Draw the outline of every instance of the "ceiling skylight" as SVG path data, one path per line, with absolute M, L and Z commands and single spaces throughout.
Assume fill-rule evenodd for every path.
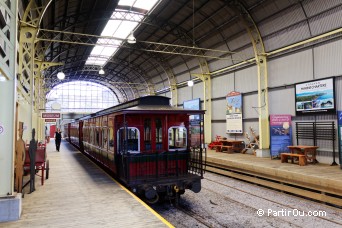
M 137 14 L 137 12 L 129 13 L 133 11 L 119 10 L 123 12 L 126 12 L 129 18 L 119 17 L 114 11 L 112 18 L 116 19 L 108 20 L 107 24 L 101 34 L 103 36 L 118 38 L 113 45 L 113 41 L 109 47 L 107 39 L 98 39 L 97 44 L 96 44 L 86 62 L 86 65 L 93 65 L 104 66 L 109 59 L 113 56 L 123 42 L 121 39 L 126 40 L 129 35 L 138 25 L 145 16 Z M 154 7 L 159 0 L 120 0 L 118 4 L 120 6 L 126 6 L 143 9 L 149 11 Z

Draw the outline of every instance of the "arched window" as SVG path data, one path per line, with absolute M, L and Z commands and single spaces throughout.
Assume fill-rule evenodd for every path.
M 73 112 L 92 113 L 118 104 L 118 102 L 112 91 L 108 88 L 102 85 L 96 83 L 84 81 L 74 81 L 72 82 L 68 82 L 55 86 L 46 96 L 47 100 L 46 107 L 47 110 L 52 109 L 60 109 L 61 112 Z
M 119 129 L 117 133 L 117 144 L 118 152 L 121 153 L 125 151 L 125 149 L 130 153 L 140 153 L 140 133 L 137 127 L 131 127 L 123 128 L 123 127 Z
M 176 151 L 174 150 L 182 151 L 186 150 L 187 146 L 187 130 L 185 127 L 179 126 L 174 126 L 169 128 L 168 133 L 169 147 L 169 151 Z

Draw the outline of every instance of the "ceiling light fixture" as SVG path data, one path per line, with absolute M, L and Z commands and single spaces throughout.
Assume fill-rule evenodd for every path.
M 99 71 L 100 76 L 101 75 L 105 74 L 105 71 L 101 68 Z
M 2 73 L 0 69 L 0 82 L 3 82 L 7 80 L 7 79 L 3 73 Z
M 6 77 L 0 74 L 0 82 L 2 82 L 6 81 Z
M 135 44 L 136 43 L 136 39 L 133 34 L 133 32 L 131 32 L 127 38 L 127 42 L 131 44 Z
M 63 80 L 65 78 L 65 74 L 62 72 L 58 72 L 57 77 L 58 79 Z
M 187 82 L 187 85 L 190 87 L 192 87 L 194 84 L 195 83 L 191 80 Z

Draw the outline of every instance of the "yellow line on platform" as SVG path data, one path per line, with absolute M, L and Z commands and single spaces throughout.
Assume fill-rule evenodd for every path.
M 106 172 L 98 165 L 88 157 L 86 156 L 81 152 L 79 153 L 81 153 L 94 164 L 101 169 L 102 173 L 103 172 L 109 177 L 124 190 L 132 196 L 146 208 L 159 219 L 166 225 L 171 228 L 175 228 L 174 226 L 159 214 L 154 210 L 138 197 L 133 193 L 126 188 L 126 187 L 121 184 Z

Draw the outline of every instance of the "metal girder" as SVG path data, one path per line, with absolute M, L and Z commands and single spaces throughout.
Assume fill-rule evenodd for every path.
M 16 18 L 14 14 L 13 16 L 12 6 L 13 2 L 8 5 L 7 5 L 6 1 L 1 1 L 0 4 L 0 8 L 3 9 L 4 14 L 2 15 L 6 23 L 4 27 L 0 29 L 0 40 L 2 41 L 0 44 L 0 53 L 2 52 L 6 54 L 2 55 L 1 54 L 0 63 L 0 73 L 6 77 L 8 79 L 13 79 L 12 71 L 15 67 L 16 62 L 14 57 L 15 53 L 15 47 L 14 49 L 15 44 L 13 42 L 13 36 L 17 34 L 15 30 L 12 27 L 14 18 Z M 0 12 L 1 15 L 3 13 L 1 12 Z
M 46 91 L 44 88 L 44 79 L 42 73 L 44 70 L 49 68 L 50 67 L 63 65 L 63 63 L 45 62 L 46 61 L 36 60 L 34 62 L 34 66 L 35 86 L 35 91 L 34 89 L 35 95 L 34 94 L 35 100 L 35 112 L 40 112 L 38 111 L 45 108 L 46 98 Z
M 203 53 L 212 51 L 218 55 L 229 54 L 234 53 L 225 51 L 186 46 L 182 45 L 178 45 L 166 44 L 154 42 L 140 42 L 140 45 L 134 45 L 133 48 L 142 51 L 172 54 L 188 55 L 198 57 L 221 58 L 216 56 L 207 56 Z M 150 15 L 146 17 L 142 14 L 132 12 L 124 11 L 117 11 L 113 13 L 110 19 L 113 20 L 126 20 L 133 21 L 151 25 L 156 26 L 160 24 L 160 20 L 158 20 L 154 17 Z M 186 43 L 193 43 L 193 40 L 188 36 L 186 31 L 182 31 L 180 27 L 169 22 L 163 22 L 159 29 L 161 29 L 169 32 Z M 121 45 L 122 39 L 116 39 L 112 37 L 105 37 L 105 39 L 100 39 L 100 36 L 95 36 L 91 35 L 86 38 L 87 42 L 88 43 L 84 45 L 95 45 L 95 42 L 100 43 L 106 46 L 110 45 L 114 45 L 124 47 L 125 43 Z M 169 79 L 172 96 L 172 103 L 177 106 L 177 90 L 176 81 L 172 71 L 168 66 L 167 68 L 163 67 Z M 46 34 L 42 34 L 40 39 L 44 40 L 49 41 L 56 39 L 62 35 L 58 32 L 51 35 Z M 73 37 L 76 43 L 85 42 L 79 37 Z M 65 37 L 64 34 L 72 35 L 72 36 L 76 33 L 63 32 L 63 41 Z M 42 33 L 47 32 L 55 32 L 50 30 L 40 30 Z M 127 48 L 132 48 L 132 45 L 128 45 Z M 98 38 L 101 42 L 96 41 Z M 81 36 L 85 34 L 77 34 Z M 65 42 L 69 43 L 71 40 Z M 136 18 L 139 17 L 139 20 Z M 153 93 L 155 92 L 153 89 Z M 142 22 L 141 21 L 144 18 Z M 151 89 L 150 92 L 151 95 Z
M 36 1 L 30 0 L 26 9 L 25 10 L 20 26 L 19 51 L 19 62 L 18 73 L 17 77 L 19 82 L 18 85 L 18 89 L 28 102 L 31 106 L 30 116 L 31 122 L 28 123 L 28 130 L 31 131 L 33 127 L 33 115 L 35 114 L 38 116 L 37 110 L 39 110 L 39 104 L 40 96 L 41 92 L 39 86 L 43 83 L 41 77 L 41 73 L 38 66 L 35 62 L 36 52 L 35 53 L 36 45 L 36 38 L 40 22 L 45 11 L 47 7 L 48 7 L 52 0 L 48 1 L 41 5 L 37 5 Z M 44 130 L 40 128 L 41 124 L 39 123 L 40 119 L 38 117 L 38 122 L 36 127 L 37 131 L 38 139 L 41 139 Z
M 138 50 L 142 51 L 153 52 L 176 55 L 184 55 L 188 56 L 208 58 L 215 59 L 229 59 L 231 58 L 219 57 L 219 55 L 232 54 L 232 52 L 228 51 L 224 51 L 213 49 L 200 48 L 196 47 L 181 45 L 170 44 L 154 42 L 144 41 L 137 41 L 137 44 L 127 44 L 124 39 L 117 38 L 108 36 L 100 36 L 88 34 L 84 34 L 65 31 L 58 31 L 54 30 L 40 29 L 39 32 L 39 37 L 36 38 L 36 41 L 43 41 L 63 43 L 82 45 L 93 46 L 97 45 L 107 47 L 118 47 Z M 206 52 L 214 53 L 218 55 L 216 56 L 202 54 Z M 63 33 L 63 40 L 62 38 Z
M 76 70 L 74 69 L 64 69 L 64 73 L 68 76 L 63 80 L 63 83 L 72 81 L 77 80 L 84 80 L 93 82 L 101 84 L 108 87 L 113 90 L 114 88 L 121 93 L 125 101 L 128 100 L 127 94 L 124 89 L 129 89 L 133 95 L 139 94 L 139 89 L 150 90 L 153 86 L 152 84 L 142 83 L 135 83 L 127 81 L 125 75 L 121 75 L 121 73 L 118 73 L 113 70 L 107 68 L 105 74 L 110 75 L 112 74 L 120 80 L 120 82 L 117 82 L 105 76 L 102 76 L 98 74 L 100 67 L 95 65 L 85 65 L 84 67 Z M 57 84 L 61 82 L 56 78 L 54 79 L 50 79 L 49 85 L 52 87 Z M 83 77 L 77 79 L 73 76 Z M 69 71 L 72 72 L 73 75 L 70 74 Z
M 171 68 L 167 67 L 165 70 L 167 75 L 168 75 L 170 87 L 171 97 L 171 105 L 175 107 L 177 107 L 178 102 L 178 98 L 177 83 L 175 77 Z
M 159 59 L 159 63 L 158 63 L 162 68 L 167 76 L 169 82 L 171 94 L 171 105 L 175 107 L 177 107 L 178 101 L 177 88 L 177 84 L 174 73 L 173 72 L 171 68 L 164 59 L 160 58 L 157 58 L 154 53 L 149 52 L 148 55 L 153 57 L 155 59 Z
M 33 84 L 34 50 L 34 37 L 37 31 L 38 30 L 32 27 L 23 26 L 20 30 L 19 47 L 19 57 L 18 78 L 18 82 L 19 80 L 18 87 L 19 91 L 24 95 L 28 102 L 31 102 L 31 95 L 30 91 L 34 88 L 31 88 L 31 83 Z
M 245 28 L 250 36 L 254 51 L 256 64 L 258 71 L 258 102 L 259 126 L 259 149 L 269 149 L 270 144 L 269 127 L 268 97 L 268 87 L 267 64 L 267 58 L 265 54 L 265 50 L 263 42 L 257 26 L 248 11 L 239 0 L 228 0 L 228 4 L 231 8 L 235 10 L 244 24 Z
M 105 75 L 102 76 L 98 74 L 98 72 L 101 68 L 100 66 L 94 65 L 84 65 L 83 68 L 73 69 L 75 68 L 65 68 L 63 72 L 67 75 L 67 79 L 71 79 L 75 76 L 81 76 L 86 80 L 92 80 L 100 82 L 105 82 L 109 84 L 114 86 L 119 90 L 123 89 L 123 88 L 127 89 L 127 88 L 131 90 L 132 94 L 137 95 L 139 95 L 139 90 L 143 89 L 147 91 L 147 93 L 154 93 L 153 84 L 145 82 L 141 82 L 137 83 L 127 81 L 127 77 L 124 75 L 115 71 L 115 70 L 108 68 L 106 68 L 106 70 Z M 120 78 L 121 82 L 114 82 L 112 79 L 115 78 Z M 111 78 L 108 76 L 113 75 L 113 77 Z M 125 64 L 125 61 L 121 61 Z M 59 69 L 55 69 L 55 73 L 57 70 Z M 55 81 L 59 82 L 57 79 Z M 135 89 L 135 91 L 132 90 Z
M 120 59 L 116 58 L 112 58 L 108 60 L 108 63 L 112 63 L 123 66 L 123 68 L 126 68 L 130 70 L 130 71 L 133 70 L 133 72 L 136 72 L 136 78 L 142 81 L 144 82 L 142 83 L 149 84 L 148 79 L 147 79 L 142 75 L 147 75 L 147 73 L 139 67 L 139 66 L 127 61 Z M 80 66 L 75 66 L 75 68 L 80 68 L 77 70 L 83 70 L 87 68 L 95 68 L 91 71 L 95 71 L 97 68 L 97 71 L 100 70 L 100 66 L 84 65 L 84 62 L 83 55 L 77 56 L 79 55 L 75 55 L 70 58 L 63 60 L 65 59 L 58 59 L 61 61 L 65 61 L 65 65 L 72 64 L 72 65 L 76 65 L 78 64 Z M 107 60 L 107 56 L 104 56 L 98 55 L 96 56 L 89 56 L 99 59 L 103 59 Z M 55 68 L 54 71 L 50 72 L 52 71 L 50 70 L 49 74 L 54 74 L 58 69 Z M 110 69 L 111 65 L 109 65 L 109 68 L 107 65 L 106 69 Z M 53 62 L 56 59 L 52 59 Z
M 110 20 L 127 20 L 141 23 L 146 24 L 157 27 L 162 30 L 167 32 L 172 35 L 173 35 L 187 44 L 193 44 L 193 38 L 189 37 L 186 31 L 177 25 L 172 23 L 169 21 L 163 21 L 159 18 L 152 15 L 145 15 L 138 13 L 126 11 L 116 11 L 111 16 Z M 168 78 L 170 85 L 172 97 L 172 104 L 177 105 L 177 89 L 175 77 L 170 67 L 161 59 L 155 55 L 152 54 L 152 52 L 149 52 L 148 56 L 152 56 L 153 59 L 161 60 L 162 64 L 161 66 L 164 70 Z M 58 23 L 65 23 L 66 20 L 68 24 L 65 26 L 65 30 L 71 30 L 75 25 L 75 18 L 74 20 L 75 15 L 72 15 Z M 62 27 L 57 24 L 53 27 Z M 84 16 L 85 18 L 88 16 Z M 144 18 L 144 20 L 140 19 Z M 150 92 L 151 95 L 151 89 Z

